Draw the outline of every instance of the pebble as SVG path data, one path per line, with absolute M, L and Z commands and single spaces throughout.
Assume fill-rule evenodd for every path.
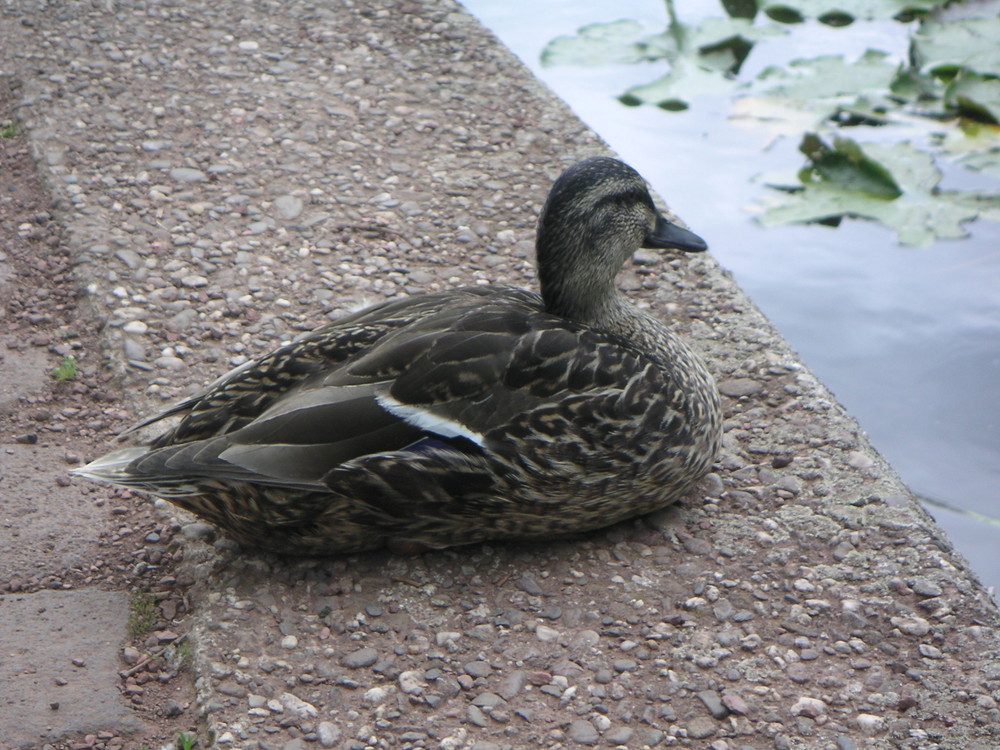
M 920 636 L 926 635 L 930 630 L 930 623 L 923 618 L 915 616 L 909 616 L 907 617 L 892 617 L 890 621 L 892 625 L 907 635 Z
M 935 597 L 940 596 L 943 592 L 942 588 L 932 580 L 925 578 L 916 578 L 911 584 L 912 590 L 919 595 L 925 597 Z
M 423 674 L 421 670 L 409 670 L 400 673 L 398 680 L 399 687 L 402 692 L 409 695 L 418 695 L 422 694 L 424 689 L 423 682 Z
M 717 719 L 723 719 L 729 715 L 730 711 L 724 704 L 721 698 L 717 692 L 712 690 L 705 690 L 697 693 L 697 696 L 707 708 L 712 716 Z
M 304 719 L 314 718 L 318 716 L 318 711 L 315 706 L 310 703 L 303 700 L 291 693 L 286 692 L 281 694 L 279 699 L 281 705 L 285 710 L 299 718 Z
M 556 641 L 559 636 L 559 631 L 543 624 L 536 625 L 535 635 L 538 640 L 546 643 Z
M 280 644 L 281 648 L 290 650 L 296 648 L 298 644 L 298 638 L 294 635 L 286 635 L 281 639 Z
M 370 689 L 363 694 L 362 702 L 367 705 L 374 706 L 379 705 L 385 701 L 388 696 L 389 692 L 385 687 L 377 686 Z
M 578 719 L 570 722 L 567 732 L 567 736 L 576 743 L 589 746 L 597 744 L 599 738 L 599 734 L 593 725 L 587 721 Z
M 853 451 L 848 454 L 848 460 L 847 462 L 850 467 L 859 470 L 865 470 L 874 466 L 875 461 L 868 455 L 864 453 L 856 451 Z
M 464 664 L 463 668 L 466 674 L 474 678 L 486 677 L 493 671 L 489 663 L 483 660 L 475 660 Z
M 739 715 L 747 715 L 749 712 L 749 707 L 744 700 L 738 693 L 732 692 L 723 692 L 721 699 L 723 704 L 732 712 Z
M 367 667 L 374 665 L 378 659 L 378 654 L 376 650 L 372 648 L 362 648 L 346 655 L 340 659 L 341 665 L 350 669 L 355 669 Z
M 329 721 L 322 721 L 317 727 L 317 734 L 321 745 L 328 748 L 336 746 L 341 738 L 341 730 L 337 725 Z
M 697 717 L 687 722 L 686 727 L 688 737 L 696 739 L 704 739 L 713 736 L 719 727 L 714 719 L 707 717 Z
M 870 736 L 881 732 L 885 727 L 885 721 L 882 717 L 865 713 L 860 713 L 856 718 L 857 724 L 862 733 Z
M 207 179 L 207 175 L 202 171 L 198 169 L 185 167 L 178 167 L 170 170 L 169 174 L 171 178 L 180 182 L 190 183 L 203 181 Z
M 616 745 L 628 745 L 636 731 L 630 727 L 618 727 L 607 732 L 604 737 L 609 744 Z
M 302 199 L 292 195 L 283 195 L 275 199 L 274 206 L 279 217 L 286 220 L 291 220 L 297 218 L 301 213 L 304 207 Z
M 474 705 L 469 705 L 467 709 L 467 717 L 470 723 L 480 727 L 485 727 L 488 723 L 487 718 L 480 708 Z
M 755 380 L 748 378 L 735 378 L 721 381 L 718 386 L 719 391 L 724 395 L 733 398 L 744 397 L 754 395 L 760 392 L 763 388 L 762 384 Z
M 819 699 L 807 696 L 800 696 L 790 709 L 792 716 L 806 716 L 810 718 L 816 718 L 826 712 L 826 703 Z

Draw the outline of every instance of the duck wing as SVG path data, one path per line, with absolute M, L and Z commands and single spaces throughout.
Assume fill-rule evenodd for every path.
M 300 337 L 259 359 L 250 361 L 224 374 L 200 392 L 128 428 L 117 437 L 120 441 L 138 430 L 171 417 L 181 416 L 180 422 L 151 441 L 150 445 L 155 448 L 224 434 L 248 424 L 280 397 L 309 377 L 335 367 L 375 344 L 387 335 L 449 307 L 489 295 L 492 290 L 480 287 L 468 287 L 444 293 L 422 295 L 389 301 L 341 318 Z

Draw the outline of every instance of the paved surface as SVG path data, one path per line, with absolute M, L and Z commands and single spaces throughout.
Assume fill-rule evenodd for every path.
M 112 727 L 123 733 L 141 732 L 142 724 L 124 703 L 118 688 L 119 644 L 124 640 L 128 609 L 126 596 L 118 592 L 83 590 L 70 592 L 42 592 L 4 597 L 0 603 L 0 723 L 4 730 L 0 747 L 35 748 L 68 735 L 96 733 Z
M 676 325 L 710 361 L 727 401 L 726 439 L 718 469 L 682 506 L 596 534 L 546 545 L 485 545 L 410 558 L 381 555 L 319 561 L 281 560 L 233 549 L 227 541 L 187 543 L 184 557 L 197 586 L 192 632 L 203 739 L 220 748 L 393 747 L 476 748 L 585 746 L 751 748 L 994 748 L 1000 745 L 1000 650 L 997 609 L 942 535 L 835 402 L 711 259 L 663 260 L 644 253 L 621 283 L 636 299 Z M 24 1 L 8 3 L 0 20 L 5 63 L 24 83 L 21 113 L 52 190 L 93 309 L 106 323 L 107 352 L 88 352 L 89 360 L 119 374 L 131 410 L 145 413 L 245 359 L 360 302 L 466 283 L 533 283 L 531 252 L 534 220 L 552 178 L 578 158 L 605 151 L 601 143 L 466 14 L 449 2 L 187 2 L 177 5 L 112 2 L 64 8 Z

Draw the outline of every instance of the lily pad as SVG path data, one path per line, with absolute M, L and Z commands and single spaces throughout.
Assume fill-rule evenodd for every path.
M 807 19 L 815 19 L 832 26 L 845 26 L 856 20 L 887 20 L 902 16 L 925 13 L 946 4 L 949 0 L 760 0 L 761 9 L 770 18 L 781 23 L 797 23 Z
M 563 65 L 597 66 L 609 64 L 631 64 L 664 58 L 672 53 L 676 46 L 666 34 L 649 35 L 638 21 L 624 19 L 612 22 L 593 24 L 580 28 L 575 36 L 561 36 L 548 43 L 541 53 L 541 63 L 546 66 Z
M 881 95 L 885 92 L 896 77 L 899 67 L 887 53 L 869 49 L 855 62 L 847 63 L 842 55 L 823 56 L 809 59 L 798 59 L 783 67 L 772 66 L 762 71 L 754 85 L 755 89 L 771 95 L 780 95 L 803 101 L 841 97 L 852 97 L 864 94 Z
M 964 167 L 1000 178 L 1000 127 L 970 120 L 961 120 L 957 127 L 950 128 L 937 140 L 940 148 Z
M 729 93 L 737 84 L 717 71 L 705 68 L 686 58 L 678 58 L 673 62 L 671 71 L 656 81 L 629 89 L 620 99 L 626 105 L 652 104 L 669 111 L 680 111 L 688 108 L 692 100 L 700 96 Z
M 982 75 L 1000 76 L 1000 24 L 995 17 L 969 19 L 947 22 L 925 22 L 914 36 L 912 42 L 912 55 L 919 69 L 949 78 L 962 69 L 976 72 Z
M 980 216 L 991 218 L 1000 214 L 1000 195 L 937 191 L 941 175 L 929 154 L 917 150 L 907 143 L 860 145 L 848 139 L 836 139 L 831 147 L 813 134 L 808 134 L 799 148 L 811 159 L 809 165 L 799 173 L 800 185 L 775 186 L 786 194 L 775 199 L 757 219 L 763 225 L 787 223 L 835 223 L 846 216 L 878 221 L 895 230 L 900 243 L 906 245 L 928 245 L 936 239 L 960 238 L 966 235 L 964 224 Z
M 983 76 L 973 72 L 962 71 L 950 82 L 945 92 L 945 102 L 948 107 L 963 116 L 995 125 L 1000 124 L 1000 79 Z

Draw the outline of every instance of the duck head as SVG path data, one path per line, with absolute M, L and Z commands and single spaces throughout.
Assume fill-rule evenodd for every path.
M 695 234 L 669 221 L 656 210 L 645 181 L 635 170 L 617 159 L 598 157 L 583 161 L 567 169 L 554 183 L 540 216 L 536 241 L 538 272 L 543 301 L 550 312 L 586 322 L 600 322 L 603 310 L 618 302 L 620 295 L 614 285 L 615 275 L 640 247 L 699 252 L 708 249 L 705 241 Z

